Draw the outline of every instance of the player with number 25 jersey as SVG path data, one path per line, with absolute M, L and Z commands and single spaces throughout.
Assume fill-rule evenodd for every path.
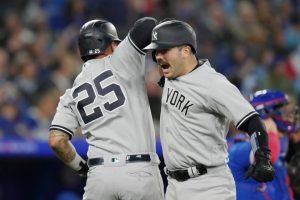
M 99 20 L 87 22 L 82 28 L 79 38 L 79 46 L 81 53 L 81 57 L 85 62 L 82 67 L 82 71 L 76 78 L 73 85 L 61 98 L 54 118 L 50 127 L 51 134 L 55 137 L 55 131 L 66 133 L 70 140 L 79 126 L 89 145 L 87 156 L 89 160 L 85 163 L 78 155 L 70 162 L 64 161 L 67 165 L 78 171 L 82 170 L 80 166 L 88 165 L 87 182 L 83 199 L 116 199 L 120 200 L 135 199 L 158 200 L 163 199 L 163 185 L 158 166 L 160 162 L 155 149 L 155 136 L 153 123 L 145 85 L 145 52 L 141 49 L 150 43 L 152 29 L 157 21 L 153 18 L 147 17 L 138 20 L 122 42 L 107 31 L 113 28 L 111 23 Z M 102 45 L 106 46 L 105 50 L 101 50 Z M 57 145 L 53 144 L 51 148 L 55 149 Z M 91 48 L 94 44 L 96 48 Z M 90 48 L 85 49 L 86 45 Z

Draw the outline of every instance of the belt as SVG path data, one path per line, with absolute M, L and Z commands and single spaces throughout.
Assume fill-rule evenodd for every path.
M 150 162 L 151 160 L 151 158 L 149 154 L 135 154 L 133 155 L 127 155 L 125 158 L 126 163 L 141 162 Z M 88 166 L 103 165 L 104 163 L 104 159 L 103 157 L 100 157 L 96 158 L 92 158 L 88 160 Z M 111 157 L 111 160 L 107 161 L 113 163 L 118 163 L 120 161 L 118 157 Z M 105 162 L 107 162 L 106 160 Z
M 201 164 L 197 164 L 196 166 L 185 169 L 173 170 L 169 170 L 166 168 L 165 170 L 166 174 L 172 178 L 176 179 L 176 180 L 181 182 L 185 181 L 190 178 L 197 177 L 203 175 L 207 173 L 207 167 L 205 165 Z

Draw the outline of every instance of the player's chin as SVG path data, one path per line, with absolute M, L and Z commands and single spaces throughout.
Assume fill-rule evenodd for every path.
M 171 73 L 167 72 L 163 72 L 164 76 L 165 77 L 169 79 L 172 79 L 173 77 Z

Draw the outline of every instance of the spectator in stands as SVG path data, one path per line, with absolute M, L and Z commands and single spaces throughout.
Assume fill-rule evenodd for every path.
M 40 92 L 37 97 L 37 101 L 35 105 L 31 108 L 30 113 L 30 114 L 33 118 L 37 124 L 37 125 L 33 131 L 32 129 L 32 137 L 43 140 L 48 140 L 49 127 L 56 111 L 57 103 L 58 105 L 58 100 L 61 95 L 61 94 L 57 88 L 53 87 Z
M 2 100 L 0 104 L 0 135 L 8 137 L 32 137 L 32 131 L 37 127 L 37 123 L 28 113 L 23 110 L 22 105 L 21 98 L 15 94 L 10 93 L 9 90 L 15 90 L 14 86 L 9 84 L 5 84 L 7 85 L 1 85 L 2 93 L 4 95 Z

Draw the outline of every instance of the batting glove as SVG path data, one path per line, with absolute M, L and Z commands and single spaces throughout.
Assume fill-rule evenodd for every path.
M 246 179 L 248 179 L 250 177 L 259 182 L 267 182 L 272 181 L 275 175 L 275 172 L 271 163 L 270 158 L 270 150 L 262 150 L 260 147 L 255 153 L 255 162 L 251 165 L 246 173 L 245 178 Z
M 87 177 L 87 175 L 89 168 L 86 162 L 82 162 L 82 160 L 79 165 L 81 166 L 80 170 L 77 171 L 77 173 L 78 173 L 80 177 Z

